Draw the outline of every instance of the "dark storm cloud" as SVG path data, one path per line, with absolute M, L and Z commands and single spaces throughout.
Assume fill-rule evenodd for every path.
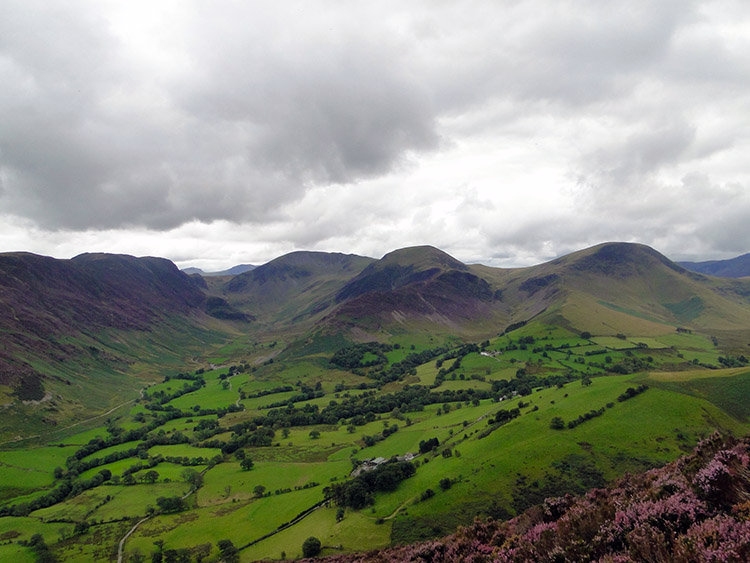
M 264 221 L 273 218 L 280 205 L 301 196 L 311 184 L 351 182 L 389 172 L 403 165 L 413 152 L 434 149 L 438 143 L 429 93 L 403 67 L 393 46 L 347 29 L 324 29 L 326 33 L 304 34 L 308 20 L 299 21 L 299 36 L 289 38 L 290 24 L 248 6 L 241 14 L 195 11 L 196 28 L 188 29 L 182 55 L 188 58 L 189 71 L 166 80 L 132 67 L 127 59 L 118 57 L 124 47 L 102 24 L 83 17 L 83 8 L 61 15 L 25 4 L 6 7 L 5 36 L 12 39 L 3 43 L 2 82 L 13 86 L 2 95 L 3 126 L 0 132 L 0 164 L 4 190 L 2 198 L 4 210 L 32 218 L 45 227 L 81 229 L 144 225 L 155 229 L 171 228 L 190 220 Z M 76 35 L 72 45 L 65 29 Z

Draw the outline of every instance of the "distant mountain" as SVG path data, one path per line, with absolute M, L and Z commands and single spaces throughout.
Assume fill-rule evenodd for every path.
M 720 277 L 738 278 L 743 277 L 750 277 L 750 253 L 745 254 L 731 259 L 723 260 L 717 260 L 698 262 L 678 262 L 679 265 L 689 270 L 709 275 Z
M 688 271 L 648 246 L 629 243 L 606 243 L 573 253 L 545 264 L 524 269 L 505 282 L 504 296 L 520 302 L 544 299 L 546 307 L 545 316 L 553 322 L 600 334 L 621 333 L 659 334 L 678 326 L 688 326 L 730 330 L 747 327 L 750 316 L 750 283 L 737 280 L 719 280 Z
M 750 283 L 742 280 L 718 280 L 687 270 L 648 246 L 628 243 L 605 243 L 533 267 L 506 269 L 464 264 L 431 245 L 396 250 L 377 260 L 341 254 L 299 252 L 283 256 L 252 271 L 236 276 L 221 286 L 220 293 L 231 305 L 279 328 L 313 320 L 320 328 L 330 332 L 363 331 L 373 337 L 377 332 L 410 329 L 450 332 L 466 336 L 496 333 L 534 319 L 600 334 L 659 334 L 673 330 L 676 326 L 732 330 L 747 327 L 750 316 Z
M 197 274 L 203 276 L 209 277 L 226 276 L 234 276 L 255 269 L 257 266 L 250 264 L 241 264 L 222 271 L 206 272 L 199 268 L 191 267 L 183 269 L 183 272 L 189 275 Z
M 269 322 L 293 322 L 312 318 L 331 305 L 337 292 L 350 280 L 362 271 L 373 259 L 350 254 L 298 251 L 282 256 L 252 270 L 235 276 L 220 288 L 229 302 L 245 311 Z

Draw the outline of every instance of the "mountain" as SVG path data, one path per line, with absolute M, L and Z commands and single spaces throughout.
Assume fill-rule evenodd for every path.
M 750 318 L 750 285 L 747 281 L 710 278 L 685 269 L 648 246 L 630 243 L 603 243 L 534 267 L 502 271 L 485 267 L 477 267 L 487 280 L 501 287 L 503 299 L 511 308 L 514 322 L 522 322 L 539 315 L 539 319 L 578 330 L 604 334 L 664 334 L 679 326 L 724 330 L 747 329 Z
M 421 246 L 396 250 L 377 260 L 344 254 L 312 252 L 294 252 L 226 281 L 209 282 L 207 293 L 224 299 L 233 307 L 261 320 L 267 328 L 283 329 L 314 321 L 326 333 L 358 334 L 357 338 L 381 338 L 376 334 L 413 329 L 468 336 L 491 335 L 535 319 L 573 329 L 604 334 L 627 334 L 656 335 L 673 331 L 676 326 L 730 331 L 747 328 L 750 315 L 750 281 L 711 278 L 685 269 L 648 246 L 629 243 L 604 243 L 536 266 L 506 269 L 465 264 L 435 247 Z
M 331 305 L 337 292 L 351 279 L 361 272 L 373 259 L 350 254 L 298 251 L 280 257 L 268 263 L 234 277 L 217 288 L 233 305 L 267 322 L 296 322 L 313 317 Z
M 444 252 L 431 246 L 421 246 L 398 250 L 385 255 L 382 259 L 369 265 L 358 275 L 345 284 L 336 294 L 337 308 L 329 316 L 329 321 L 335 324 L 373 328 L 386 326 L 429 325 L 436 329 L 465 330 L 472 324 L 480 324 L 486 320 L 506 317 L 502 308 L 497 306 L 493 288 L 486 280 L 472 272 L 471 268 Z
M 197 274 L 203 276 L 213 277 L 222 276 L 234 276 L 255 269 L 257 266 L 250 264 L 241 264 L 222 271 L 206 272 L 199 268 L 191 267 L 183 269 L 183 272 L 189 275 Z
M 749 253 L 730 259 L 724 260 L 717 260 L 698 262 L 678 262 L 679 265 L 689 270 L 709 275 L 720 277 L 738 278 L 743 277 L 750 277 L 750 253 Z
M 76 394 L 78 407 L 68 404 L 68 410 L 93 406 L 106 395 L 124 387 L 131 388 L 138 382 L 128 381 L 123 372 L 130 362 L 156 360 L 177 352 L 169 349 L 170 344 L 194 339 L 209 320 L 206 310 L 222 312 L 225 319 L 234 310 L 228 305 L 209 302 L 200 287 L 170 261 L 160 258 L 107 254 L 83 254 L 67 261 L 26 253 L 0 253 L 0 330 L 3 334 L 3 345 L 0 351 L 0 392 L 0 403 L 9 404 L 19 400 L 31 401 L 50 400 L 52 390 L 64 402 Z M 60 416 L 55 413 L 47 413 L 50 422 Z M 115 394 L 107 397 L 106 402 L 111 402 Z

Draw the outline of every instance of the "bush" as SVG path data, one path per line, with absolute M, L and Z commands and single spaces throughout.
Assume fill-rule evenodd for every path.
M 304 557 L 316 557 L 320 553 L 321 549 L 321 543 L 319 539 L 313 536 L 307 538 L 304 542 L 302 546 L 302 552 Z
M 564 429 L 565 425 L 564 420 L 560 417 L 555 417 L 551 420 L 550 424 L 550 428 L 552 429 L 559 430 Z

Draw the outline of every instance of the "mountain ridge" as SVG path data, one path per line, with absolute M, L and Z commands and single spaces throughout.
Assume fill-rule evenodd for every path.
M 685 261 L 683 262 L 678 262 L 679 265 L 689 270 L 704 274 L 720 277 L 738 278 L 750 276 L 750 252 L 730 259 L 722 260 L 715 260 L 696 262 Z

